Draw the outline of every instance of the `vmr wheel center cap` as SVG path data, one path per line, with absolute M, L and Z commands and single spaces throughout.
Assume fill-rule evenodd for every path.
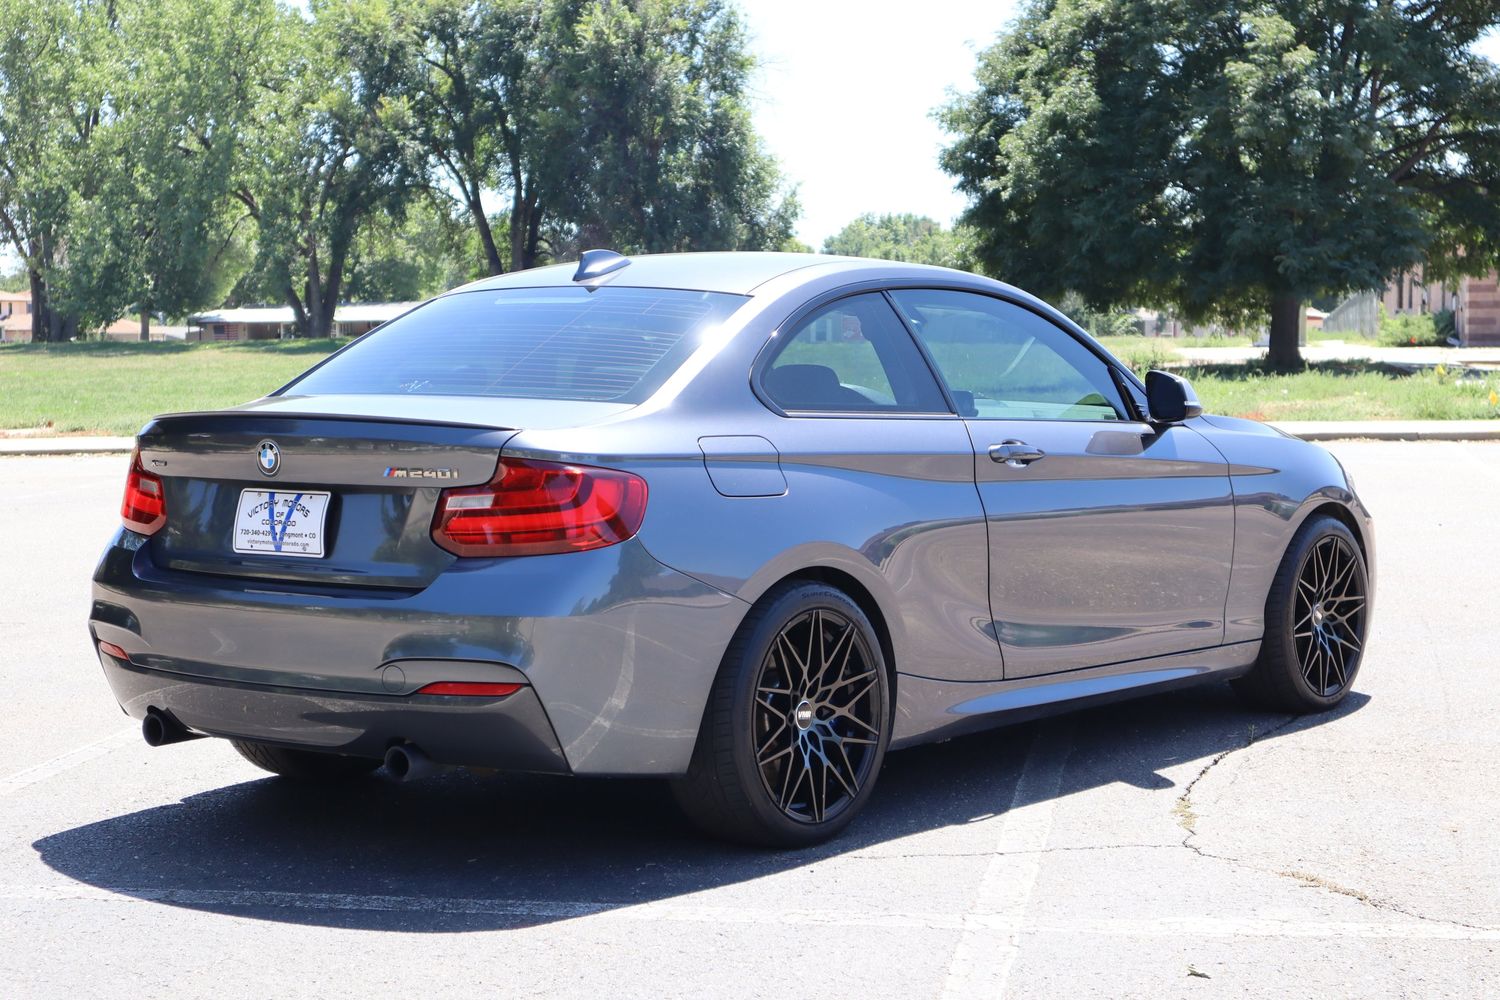
M 811 727 L 815 720 L 815 711 L 810 701 L 804 700 L 797 705 L 793 712 L 793 720 L 799 730 L 805 731 Z
M 1314 626 L 1321 626 L 1326 616 L 1325 608 L 1320 604 L 1312 608 L 1312 622 Z

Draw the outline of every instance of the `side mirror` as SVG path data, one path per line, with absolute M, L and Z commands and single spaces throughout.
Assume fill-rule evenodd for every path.
M 1187 380 L 1171 373 L 1159 370 L 1151 370 L 1145 378 L 1150 422 L 1157 424 L 1169 424 L 1178 423 L 1201 414 L 1202 407 L 1195 393 Z
M 978 412 L 975 402 L 974 395 L 971 391 L 959 390 L 952 390 L 951 394 L 960 416 L 965 417 L 978 417 Z

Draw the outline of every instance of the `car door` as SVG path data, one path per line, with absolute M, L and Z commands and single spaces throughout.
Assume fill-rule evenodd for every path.
M 898 669 L 931 679 L 991 682 L 1004 677 L 1000 653 L 992 638 L 987 591 L 986 527 L 983 509 L 974 489 L 972 446 L 962 420 L 954 413 L 915 343 L 885 297 L 878 291 L 846 295 L 816 305 L 790 321 L 769 346 L 755 388 L 778 416 L 762 433 L 775 447 L 787 497 L 757 523 L 757 530 L 774 533 L 774 549 L 805 552 L 832 541 L 877 565 L 893 597 L 885 609 L 904 638 Z
M 990 608 L 1008 679 L 1136 660 L 1219 645 L 1232 558 L 1234 509 L 1226 462 L 1203 436 L 1186 426 L 1154 427 L 1140 418 L 1108 362 L 1063 327 L 1016 302 L 965 291 L 910 288 L 889 293 L 946 383 L 968 427 L 975 452 L 975 472 L 988 526 Z

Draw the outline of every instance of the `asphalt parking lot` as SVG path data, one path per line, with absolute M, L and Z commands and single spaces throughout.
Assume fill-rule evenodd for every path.
M 1295 719 L 1245 711 L 1222 686 L 1103 708 L 892 755 L 868 812 L 844 838 L 817 850 L 764 854 L 700 841 L 657 785 L 448 774 L 404 787 L 376 777 L 333 792 L 286 786 L 210 739 L 151 750 L 113 704 L 85 635 L 90 569 L 116 520 L 124 458 L 0 458 L 0 509 L 8 513 L 0 587 L 0 674 L 8 710 L 0 789 L 0 994 L 17 997 L 156 996 L 985 997 L 1500 996 L 1500 443 L 1333 443 L 1378 521 L 1378 589 L 1369 654 L 1351 697 L 1333 716 Z

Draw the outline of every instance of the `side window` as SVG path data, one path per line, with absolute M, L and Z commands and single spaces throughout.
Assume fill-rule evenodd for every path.
M 1014 304 L 974 293 L 921 289 L 895 291 L 891 294 L 932 357 L 964 415 L 1000 419 L 1124 420 L 1128 412 L 1107 364 L 1062 329 L 1037 314 Z
M 950 413 L 940 389 L 908 333 L 881 294 L 863 294 L 837 300 L 800 323 L 780 347 L 762 378 L 762 387 L 773 401 L 788 411 Z

